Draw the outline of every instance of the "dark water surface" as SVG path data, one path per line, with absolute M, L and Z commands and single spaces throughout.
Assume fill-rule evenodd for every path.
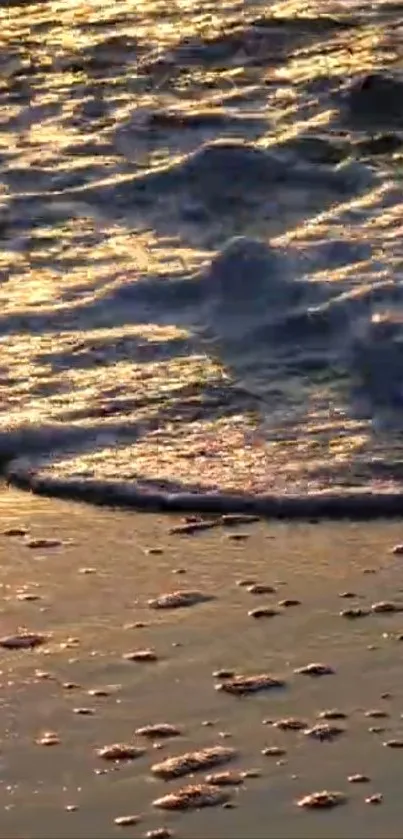
M 401 486 L 402 330 L 402 167 L 403 157 L 402 4 L 394 2 L 135 3 L 65 2 L 7 3 L 1 8 L 0 117 L 0 311 L 1 357 L 0 452 L 25 479 L 35 471 L 52 491 L 53 480 L 74 479 L 76 489 L 89 480 L 116 482 L 137 490 L 305 494 L 317 490 L 392 492 Z

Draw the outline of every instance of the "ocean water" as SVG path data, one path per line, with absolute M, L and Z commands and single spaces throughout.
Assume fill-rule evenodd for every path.
M 400 492 L 402 474 L 403 340 L 403 2 L 363 2 L 155 2 L 68 0 L 31 3 L 6 0 L 0 11 L 0 237 L 0 456 L 9 479 L 38 491 L 130 504 L 165 499 L 233 506 L 235 496 L 250 504 L 263 495 L 300 500 L 322 492 L 338 498 L 383 497 Z

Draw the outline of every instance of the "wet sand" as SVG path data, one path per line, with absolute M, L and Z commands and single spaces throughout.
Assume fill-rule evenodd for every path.
M 182 521 L 174 516 L 142 515 L 44 499 L 9 490 L 1 494 L 2 638 L 24 629 L 50 637 L 34 650 L 2 649 L 1 834 L 12 839 L 108 839 L 117 835 L 139 837 L 163 825 L 185 839 L 208 836 L 265 839 L 269 834 L 286 839 L 354 835 L 367 839 L 400 838 L 403 809 L 400 792 L 403 728 L 401 671 L 403 614 L 372 611 L 371 606 L 380 602 L 403 603 L 402 558 L 390 549 L 402 540 L 402 523 L 332 524 L 263 522 L 202 530 L 190 535 L 169 532 Z M 215 787 L 229 794 L 233 809 L 220 805 L 190 812 L 168 812 L 154 807 L 152 802 L 219 771 L 234 773 L 235 786 Z M 166 781 L 150 769 L 167 758 L 218 746 L 236 750 L 236 756 L 222 765 Z M 241 697 L 214 688 L 221 680 L 212 674 L 223 669 L 247 676 L 265 673 L 286 685 Z M 202 593 L 206 600 L 185 608 L 155 609 L 147 603 L 161 594 L 185 589 Z M 323 812 L 297 807 L 297 800 L 324 789 L 346 795 L 345 804 Z M 97 749 L 118 742 L 146 750 L 132 761 L 114 763 L 97 755 Z M 177 727 L 180 735 L 154 740 L 134 732 L 141 727 L 163 723 Z M 320 677 L 294 671 L 317 662 L 334 671 Z M 335 728 L 332 740 L 318 738 L 317 724 Z M 140 816 L 139 823 L 120 827 L 113 820 L 128 815 Z M 275 589 L 259 594 L 238 583 L 247 581 Z M 346 718 L 326 719 L 319 715 L 325 710 L 338 709 Z M 151 660 L 130 660 L 134 652 L 152 650 Z M 342 617 L 340 611 L 361 608 L 362 617 Z M 61 546 L 40 547 L 40 539 L 62 540 Z M 377 806 L 364 801 L 379 792 L 384 798 Z M 26 528 L 27 535 L 4 535 L 11 528 Z M 55 735 L 53 746 L 40 743 L 49 731 Z M 249 613 L 261 608 L 272 614 L 258 619 Z M 257 770 L 256 777 L 239 778 L 240 771 Z M 370 779 L 352 782 L 347 779 L 358 774 Z

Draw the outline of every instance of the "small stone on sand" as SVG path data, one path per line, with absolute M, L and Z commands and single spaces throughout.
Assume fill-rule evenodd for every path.
M 252 610 L 248 611 L 248 616 L 256 619 L 265 618 L 270 618 L 278 615 L 279 613 L 277 610 L 271 607 L 259 607 Z
M 222 679 L 233 678 L 235 674 L 233 670 L 222 668 L 224 669 L 220 669 L 213 672 L 213 677 L 218 679 Z
M 385 741 L 383 745 L 390 748 L 395 749 L 403 749 L 403 739 L 390 739 L 392 740 Z
M 261 750 L 261 754 L 265 756 L 274 757 L 278 757 L 282 756 L 286 754 L 286 750 L 280 747 L 276 746 L 270 746 L 272 747 L 267 747 Z
M 144 755 L 145 751 L 143 748 L 136 747 L 130 744 L 115 744 L 107 745 L 100 748 L 96 749 L 97 756 L 106 760 L 113 761 L 117 761 L 134 760 Z
M 237 754 L 236 750 L 232 748 L 220 746 L 216 746 L 197 751 L 185 753 L 181 755 L 169 758 L 162 762 L 154 765 L 151 768 L 152 773 L 157 776 L 166 779 L 181 777 L 191 773 L 223 764 L 233 759 Z
M 123 659 L 134 662 L 155 662 L 159 659 L 155 651 L 151 649 L 143 649 L 130 652 L 123 655 Z
M 40 549 L 58 547 L 62 545 L 62 540 L 55 538 L 35 538 L 27 541 L 26 544 L 30 549 Z
M 86 707 L 78 707 L 73 709 L 73 713 L 77 715 L 87 716 L 94 715 L 96 711 L 92 708 Z
M 48 636 L 39 633 L 35 633 L 27 631 L 19 632 L 13 635 L 3 636 L 0 640 L 0 646 L 7 649 L 34 649 L 34 648 L 44 644 L 48 641 Z
M 370 614 L 370 610 L 364 608 L 358 607 L 353 608 L 349 608 L 341 611 L 340 614 L 341 616 L 352 620 L 367 616 Z
M 175 835 L 173 831 L 165 827 L 161 827 L 147 831 L 144 835 L 144 839 L 171 839 Z
M 155 800 L 152 804 L 158 808 L 170 810 L 181 810 L 198 809 L 202 807 L 219 805 L 228 801 L 230 796 L 228 790 L 212 785 L 202 784 L 188 786 Z
M 309 729 L 304 730 L 305 735 L 320 741 L 322 742 L 327 741 L 331 741 L 335 739 L 339 736 L 344 733 L 345 729 L 335 726 L 329 725 L 325 723 L 321 724 L 318 724 Z
M 38 738 L 35 742 L 39 745 L 50 746 L 57 745 L 61 742 L 58 736 L 55 732 L 46 732 Z
M 383 796 L 381 793 L 377 793 L 365 798 L 365 803 L 370 804 L 377 805 L 382 803 L 383 801 Z
M 281 730 L 288 731 L 299 731 L 308 728 L 308 724 L 304 721 L 296 718 L 285 718 L 274 722 L 273 726 Z
M 217 786 L 224 786 L 239 785 L 243 783 L 245 777 L 243 773 L 238 772 L 234 771 L 235 772 L 219 772 L 208 774 L 205 778 L 206 784 L 211 784 Z
M 274 688 L 281 688 L 285 686 L 285 682 L 266 674 L 260 674 L 248 676 L 239 675 L 224 681 L 215 686 L 217 690 L 236 695 L 244 695 Z
M 270 594 L 275 593 L 276 589 L 273 586 L 264 584 L 255 583 L 246 585 L 248 592 L 255 595 L 259 595 Z M 241 585 L 240 581 L 237 585 Z M 248 583 L 248 581 L 245 582 Z
M 300 600 L 291 598 L 286 598 L 286 599 L 279 601 L 278 605 L 283 608 L 294 607 L 302 604 Z
M 392 554 L 399 555 L 403 554 L 403 544 L 396 544 L 391 550 Z
M 211 595 L 207 595 L 200 591 L 192 590 L 182 590 L 160 595 L 156 598 L 149 600 L 148 605 L 154 609 L 171 609 L 191 606 L 209 601 L 215 598 Z
M 365 712 L 365 717 L 378 718 L 385 718 L 389 716 L 388 712 L 385 711 L 381 709 L 371 709 Z
M 326 709 L 318 713 L 320 719 L 330 720 L 345 719 L 347 718 L 347 714 L 335 708 L 333 709 Z
M 349 776 L 348 777 L 348 782 L 353 783 L 369 783 L 371 779 L 367 776 L 362 774 L 354 774 Z
M 110 691 L 104 688 L 93 688 L 95 689 L 90 689 L 87 691 L 88 695 L 95 697 L 104 698 L 108 697 L 110 695 Z
M 391 601 L 380 601 L 372 604 L 371 608 L 372 612 L 377 613 L 386 613 L 401 612 L 403 609 L 403 604 L 395 603 Z
M 167 723 L 158 723 L 160 724 L 148 725 L 136 729 L 135 734 L 139 736 L 143 736 L 150 739 L 159 738 L 166 738 L 179 736 L 182 733 L 180 729 Z
M 127 826 L 139 824 L 140 818 L 138 815 L 125 815 L 123 816 L 119 816 L 114 819 L 114 823 L 119 826 Z
M 320 809 L 330 809 L 346 802 L 346 798 L 342 793 L 338 792 L 321 791 L 307 795 L 297 801 L 298 806 L 303 808 Z
M 334 674 L 334 669 L 330 665 L 319 663 L 311 663 L 302 667 L 295 669 L 294 672 L 298 674 L 304 674 L 312 676 L 321 676 L 325 675 Z
M 3 531 L 3 535 L 9 537 L 23 537 L 27 535 L 27 531 L 25 528 L 19 527 L 10 527 Z

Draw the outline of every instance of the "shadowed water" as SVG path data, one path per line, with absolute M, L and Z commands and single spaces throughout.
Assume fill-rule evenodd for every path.
M 379 513 L 398 509 L 401 474 L 402 340 L 402 221 L 403 103 L 401 4 L 385 1 L 376 4 L 276 2 L 223 5 L 116 2 L 109 9 L 96 1 L 86 6 L 67 0 L 61 4 L 12 2 L 1 8 L 2 44 L 0 67 L 0 303 L 1 357 L 0 453 L 10 479 L 39 491 L 96 500 L 195 507 L 199 503 L 240 508 L 263 494 L 272 496 L 267 512 L 284 496 L 300 499 L 280 511 L 295 512 L 301 499 L 317 491 L 331 491 L 338 509 L 358 514 L 370 490 Z

